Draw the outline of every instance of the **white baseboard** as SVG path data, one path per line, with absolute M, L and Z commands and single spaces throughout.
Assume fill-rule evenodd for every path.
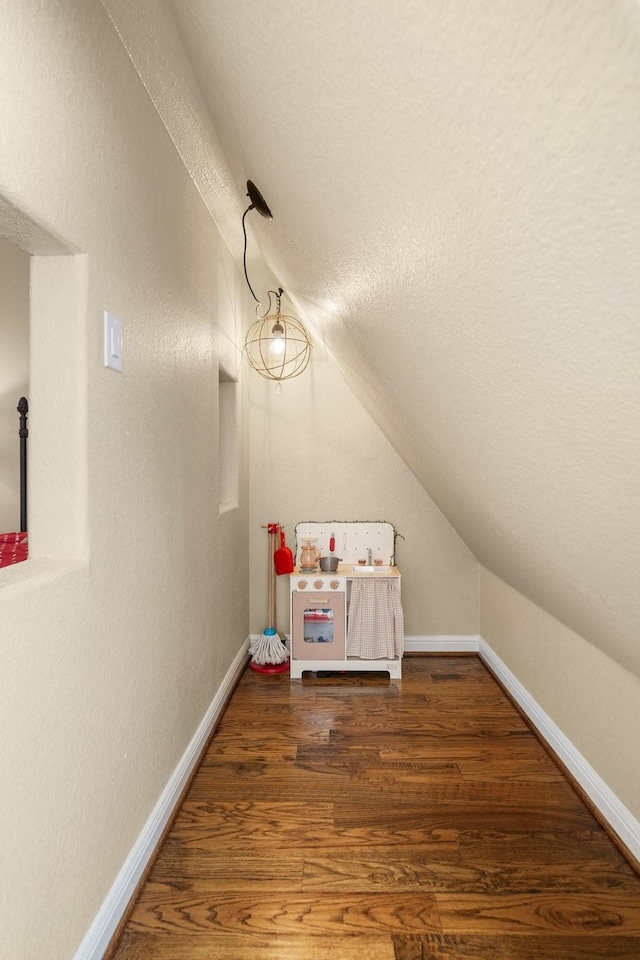
M 417 652 L 442 653 L 462 653 L 467 652 L 478 653 L 480 637 L 476 635 L 428 635 L 426 636 L 405 636 L 404 643 L 404 653 Z
M 508 691 L 540 734 L 566 767 L 602 816 L 634 857 L 640 861 L 640 823 L 612 791 L 567 737 L 545 712 L 488 644 L 480 637 L 478 653 L 489 669 Z
M 226 674 L 197 730 L 170 778 L 150 816 L 137 839 L 95 918 L 74 956 L 74 960 L 101 960 L 123 916 L 164 831 L 211 733 L 225 706 L 229 696 L 247 661 L 249 644 L 248 638 L 243 644 Z

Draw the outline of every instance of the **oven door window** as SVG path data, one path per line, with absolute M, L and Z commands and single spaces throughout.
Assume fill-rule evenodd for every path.
M 303 616 L 303 638 L 305 643 L 315 644 L 318 643 L 333 643 L 335 638 L 334 629 L 334 610 L 328 607 L 324 608 L 320 607 L 310 607 L 304 609 Z
M 295 590 L 292 594 L 292 659 L 315 661 L 343 660 L 345 655 L 345 591 L 310 593 Z

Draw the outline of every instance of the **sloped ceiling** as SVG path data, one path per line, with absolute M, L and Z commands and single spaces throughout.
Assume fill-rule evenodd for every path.
M 211 209 L 237 252 L 246 178 L 256 180 L 275 216 L 270 224 L 253 214 L 253 232 L 267 262 L 403 457 L 483 565 L 640 676 L 640 391 L 638 383 L 640 339 L 640 7 L 632 0 L 348 0 L 175 0 L 165 8 L 157 1 L 135 5 L 147 39 L 147 71 L 155 74 L 149 89 L 204 196 L 212 180 L 220 186 Z M 201 125 L 213 127 L 221 150 L 205 156 L 202 136 L 175 130 L 189 89 L 198 101 Z M 187 54 L 177 73 L 159 56 L 158 23 L 169 8 Z M 136 63 L 136 41 L 123 0 L 104 0 Z

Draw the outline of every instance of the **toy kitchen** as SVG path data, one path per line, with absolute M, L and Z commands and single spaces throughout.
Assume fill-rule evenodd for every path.
M 388 522 L 306 522 L 296 525 L 296 565 L 290 579 L 291 646 L 290 657 L 290 678 L 301 679 L 304 671 L 348 672 L 377 671 L 387 672 L 392 679 L 401 679 L 404 638 L 400 588 L 400 573 L 395 564 L 396 529 Z

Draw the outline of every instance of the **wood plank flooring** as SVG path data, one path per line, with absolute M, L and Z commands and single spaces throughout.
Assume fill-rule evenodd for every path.
M 405 659 L 403 681 L 348 676 L 290 682 L 288 677 L 244 673 L 111 957 L 117 960 L 440 960 L 640 960 L 640 879 L 605 833 L 477 657 L 416 656 Z

